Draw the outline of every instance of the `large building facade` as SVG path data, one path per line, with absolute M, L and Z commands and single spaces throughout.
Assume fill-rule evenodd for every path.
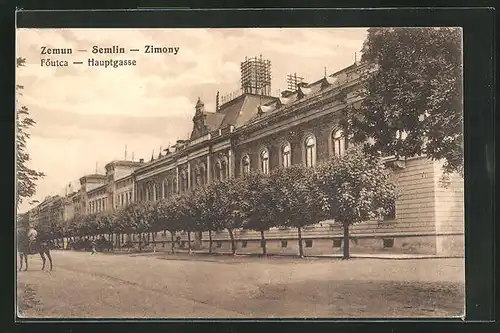
M 262 62 L 261 66 L 242 63 L 242 87 L 240 95 L 219 104 L 218 93 L 215 110 L 206 110 L 203 101 L 198 99 L 194 108 L 193 128 L 189 139 L 179 141 L 148 162 L 116 161 L 106 164 L 106 173 L 83 176 L 80 180 L 81 190 L 68 201 L 79 207 L 79 213 L 90 213 L 120 208 L 133 201 L 152 201 L 193 190 L 198 186 L 229 177 L 238 177 L 252 170 L 268 173 L 277 168 L 300 164 L 311 167 L 335 154 L 344 154 L 349 145 L 339 126 L 340 115 L 347 109 L 358 107 L 362 100 L 359 90 L 363 79 L 374 67 L 366 63 L 356 63 L 340 71 L 311 83 L 298 82 L 278 97 L 270 96 L 268 90 L 270 66 L 269 61 L 255 58 L 254 62 Z M 445 255 L 464 255 L 463 179 L 453 175 L 449 186 L 443 187 L 439 182 L 442 172 L 440 163 L 420 157 L 397 161 L 388 157 L 385 161 L 391 168 L 400 193 L 393 214 L 377 221 L 367 221 L 352 227 L 352 252 L 379 252 L 383 251 Z M 304 230 L 305 254 L 313 254 L 342 252 L 342 228 L 333 221 L 326 221 Z M 297 230 L 273 228 L 266 233 L 269 253 L 297 253 Z M 236 234 L 239 249 L 245 252 L 259 252 L 260 234 L 240 229 Z M 229 236 L 224 233 L 216 233 L 213 238 L 216 249 L 230 249 Z M 195 238 L 196 246 L 204 248 L 208 247 L 208 235 L 198 234 Z M 263 71 L 262 75 L 249 73 L 249 67 L 254 71 Z M 264 77 L 261 82 L 253 77 Z M 163 242 L 169 238 L 159 239 Z

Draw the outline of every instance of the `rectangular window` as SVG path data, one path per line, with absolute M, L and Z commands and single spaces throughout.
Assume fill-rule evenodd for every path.
M 289 167 L 291 163 L 290 162 L 290 153 L 288 153 L 283 156 L 283 165 L 285 168 Z
M 282 240 L 281 242 L 281 246 L 282 248 L 286 248 L 287 246 L 287 241 L 286 240 Z
M 217 248 L 221 248 L 222 247 L 222 243 L 223 242 L 219 241 L 217 243 Z
M 391 204 L 390 211 L 386 214 L 383 216 L 383 220 L 395 220 L 396 218 L 396 207 L 395 202 L 394 200 Z
M 385 238 L 387 239 L 383 239 L 383 247 L 386 248 L 392 248 L 394 245 L 394 239 L 392 238 Z
M 311 240 L 305 240 L 305 246 L 309 248 L 310 247 L 312 247 L 313 243 L 313 241 Z
M 247 246 L 247 241 L 242 241 L 242 248 L 246 248 Z
M 342 240 L 340 239 L 334 239 L 333 242 L 333 247 L 336 248 L 340 248 L 342 243 Z

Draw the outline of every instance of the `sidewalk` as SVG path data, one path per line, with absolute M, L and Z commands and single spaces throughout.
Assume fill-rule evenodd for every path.
M 370 259 L 397 260 L 429 259 L 461 258 L 464 256 L 455 256 L 451 255 L 449 256 L 426 254 L 408 254 L 394 253 L 366 254 L 357 254 L 355 253 L 350 255 L 351 258 Z M 342 259 L 343 255 L 341 254 L 318 254 L 316 255 L 305 255 L 304 258 L 329 259 Z M 123 251 L 119 251 L 120 253 L 139 254 L 145 255 L 149 254 L 154 255 L 152 254 L 171 253 L 168 251 L 159 251 L 153 252 L 149 250 L 141 252 L 133 251 L 129 252 Z M 240 256 L 261 257 L 262 253 L 242 252 L 238 251 L 234 256 Z M 232 252 L 228 251 L 215 251 L 210 255 L 215 256 L 232 256 Z M 266 255 L 269 257 L 298 257 L 298 254 L 276 254 L 272 253 Z M 208 250 L 192 250 L 192 255 L 209 255 Z M 176 249 L 174 254 L 188 254 L 188 249 Z

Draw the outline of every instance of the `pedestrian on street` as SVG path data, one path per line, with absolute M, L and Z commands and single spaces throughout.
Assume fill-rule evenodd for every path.
M 95 254 L 97 253 L 96 248 L 96 244 L 95 239 L 94 241 L 93 239 L 91 244 L 92 250 L 91 255 Z

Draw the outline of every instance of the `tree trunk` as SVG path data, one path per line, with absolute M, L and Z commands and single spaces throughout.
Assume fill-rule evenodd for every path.
M 349 245 L 350 247 L 349 236 L 349 224 L 346 222 L 344 222 L 343 225 L 344 234 L 343 241 L 343 259 L 349 259 L 350 257 L 350 252 Z
M 143 251 L 142 250 L 142 233 L 139 233 L 139 252 Z
M 229 235 L 230 235 L 231 243 L 231 250 L 233 255 L 237 254 L 236 253 L 236 247 L 233 231 L 232 229 L 228 229 Z
M 190 231 L 187 232 L 188 238 L 188 254 L 190 255 L 192 254 L 191 243 L 191 235 Z
M 267 256 L 266 242 L 264 232 L 264 230 L 262 230 L 260 231 L 261 237 L 261 242 L 262 252 L 263 256 Z
M 174 233 L 171 231 L 169 231 L 171 235 L 171 251 L 173 255 L 175 252 L 174 245 L 175 247 L 174 237 Z
M 156 244 L 155 237 L 155 233 L 152 233 L 153 248 L 153 252 L 156 252 Z
M 212 247 L 213 243 L 212 236 L 212 232 L 211 230 L 207 231 L 209 232 L 209 254 L 212 254 Z
M 302 259 L 304 257 L 303 248 L 302 240 L 301 227 L 298 227 L 298 239 L 299 245 L 298 243 L 299 247 L 299 255 Z

